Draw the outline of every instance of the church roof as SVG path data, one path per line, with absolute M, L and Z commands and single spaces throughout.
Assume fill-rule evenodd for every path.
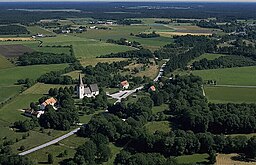
M 83 81 L 80 73 L 79 76 L 79 85 L 81 86 L 85 85 L 83 83 Z
M 91 91 L 89 87 L 85 87 L 87 88 L 84 88 L 84 94 L 91 94 Z
M 90 88 L 92 92 L 96 92 L 99 91 L 98 85 L 96 84 L 90 84 Z

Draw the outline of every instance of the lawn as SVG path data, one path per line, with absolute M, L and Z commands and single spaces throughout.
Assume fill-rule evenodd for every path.
M 152 134 L 156 132 L 157 131 L 158 131 L 162 132 L 167 133 L 171 131 L 170 124 L 168 121 L 151 121 L 153 122 L 148 122 L 145 126 L 146 130 L 150 133 Z
M 25 94 L 48 94 L 49 89 L 52 88 L 57 88 L 57 89 L 61 87 L 69 87 L 72 85 L 64 85 L 48 84 L 38 83 L 36 84 L 25 91 L 22 93 Z
M 0 69 L 2 69 L 14 67 L 14 64 L 13 64 L 4 57 L 5 56 L 0 55 Z
M 227 56 L 223 54 L 212 54 L 206 53 L 196 58 L 190 62 L 188 63 L 191 64 L 196 61 L 199 61 L 205 58 L 208 60 L 213 60 L 223 56 Z
M 175 158 L 179 164 L 185 163 L 183 164 L 190 163 L 204 163 L 204 164 L 209 161 L 208 160 L 207 158 L 210 156 L 207 154 L 194 154 L 192 155 L 187 155 L 179 156 Z
M 256 103 L 256 88 L 249 88 L 231 87 L 219 87 L 209 86 L 205 86 L 204 89 L 205 89 L 206 97 L 207 97 L 209 102 L 218 103 L 226 103 L 230 102 L 235 103 Z
M 195 75 L 197 75 L 203 78 L 203 80 L 216 80 L 218 85 L 231 85 L 250 86 L 256 86 L 256 66 L 253 66 L 249 67 L 239 67 L 233 68 L 217 69 L 205 70 L 201 70 L 193 71 L 192 73 Z

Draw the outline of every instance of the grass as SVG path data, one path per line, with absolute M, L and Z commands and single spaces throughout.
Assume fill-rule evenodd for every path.
M 248 162 L 236 160 L 236 158 L 239 158 L 239 155 L 237 154 L 218 154 L 216 158 L 216 164 L 231 165 L 231 164 L 234 165 L 256 165 L 256 162 Z
M 51 65 L 40 65 L 22 66 L 12 68 L 2 69 L 0 71 L 0 86 L 8 85 L 6 86 L 12 85 L 16 83 L 18 79 L 23 79 L 28 78 L 36 80 L 39 76 L 43 74 L 51 71 L 55 71 L 63 69 L 69 65 L 67 64 L 53 64 Z
M 84 77 L 84 75 L 81 70 L 77 70 L 75 71 L 74 71 L 64 74 L 65 75 L 71 76 L 73 79 L 78 79 L 79 78 L 79 74 L 83 75 Z
M 120 147 L 118 147 L 112 143 L 110 143 L 109 146 L 111 150 L 111 157 L 108 162 L 104 162 L 103 165 L 113 165 L 114 163 L 115 158 L 118 153 L 121 153 L 119 152 L 123 149 Z
M 58 164 L 65 159 L 73 158 L 75 154 L 75 148 L 85 143 L 88 139 L 81 137 L 76 136 L 78 135 L 72 135 L 72 136 L 59 142 L 59 145 L 55 144 L 42 149 L 28 155 L 29 158 L 38 164 L 47 164 L 47 157 L 50 152 L 52 154 L 54 158 L 54 162 L 53 165 L 57 165 Z M 64 152 L 65 149 L 68 153 L 69 154 L 63 157 L 58 157 L 59 154 Z
M 0 69 L 2 69 L 14 67 L 14 64 L 13 64 L 9 61 L 3 56 L 0 55 Z
M 187 155 L 179 156 L 175 158 L 177 161 L 177 163 L 181 164 L 185 163 L 183 164 L 190 163 L 199 163 L 208 162 L 208 159 L 206 159 L 210 156 L 207 154 L 195 154 L 191 155 Z
M 49 89 L 52 88 L 57 88 L 57 89 L 61 87 L 63 87 L 63 88 L 67 86 L 68 87 L 71 85 L 64 85 L 48 84 L 38 83 L 36 84 L 25 91 L 22 93 L 25 94 L 48 94 Z
M 206 53 L 198 57 L 190 62 L 188 63 L 191 64 L 196 61 L 199 61 L 205 58 L 208 60 L 213 60 L 226 55 L 222 54 L 212 54 Z
M 219 69 L 203 70 L 193 71 L 192 73 L 195 75 L 197 75 L 203 78 L 203 80 L 216 80 L 218 85 L 231 85 L 250 86 L 256 86 L 256 66 L 252 66 L 250 67 L 241 67 L 231 68 Z
M 228 102 L 237 103 L 256 103 L 256 88 L 248 88 L 230 87 L 221 87 L 207 86 L 205 87 L 204 87 L 206 95 L 206 98 L 207 96 L 209 102 L 216 103 L 230 103 Z
M 26 27 L 28 31 L 31 31 L 29 32 L 33 35 L 40 34 L 49 35 L 53 35 L 54 33 L 45 29 L 38 26 L 28 26 Z
M 151 121 L 153 122 L 148 122 L 145 126 L 145 127 L 149 133 L 153 134 L 154 133 L 157 131 L 158 131 L 162 132 L 167 133 L 171 131 L 170 124 L 168 121 Z
M 14 96 L 18 94 L 21 88 L 22 87 L 18 86 L 14 85 L 15 86 L 8 86 L 0 87 L 0 92 L 1 90 L 0 95 L 0 103 L 6 101 Z
M 166 104 L 162 104 L 161 106 L 155 106 L 152 108 L 152 112 L 153 114 L 157 114 L 158 112 L 162 112 L 169 108 L 170 107 Z
M 42 47 L 38 47 L 38 43 L 25 43 L 27 44 L 22 44 L 24 45 L 31 48 L 32 49 L 39 52 L 51 53 L 60 54 L 70 54 L 70 48 L 66 47 L 48 47 L 44 46 Z
M 80 61 L 80 63 L 84 66 L 88 66 L 90 65 L 94 66 L 98 63 L 100 62 L 103 63 L 108 62 L 106 63 L 111 63 L 115 62 L 124 61 L 128 59 L 126 58 L 82 58 Z

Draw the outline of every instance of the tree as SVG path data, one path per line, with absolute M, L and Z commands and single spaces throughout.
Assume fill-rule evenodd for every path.
M 54 160 L 53 155 L 52 154 L 48 154 L 48 162 L 49 164 L 53 164 Z
M 213 164 L 216 163 L 216 151 L 215 150 L 211 150 L 209 153 L 209 157 L 208 160 L 209 158 L 209 163 Z
M 254 159 L 256 158 L 256 136 L 255 136 L 251 138 L 250 138 L 247 145 L 245 152 L 246 157 Z

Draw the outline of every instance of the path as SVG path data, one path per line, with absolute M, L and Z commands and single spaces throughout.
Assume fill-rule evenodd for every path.
M 68 138 L 68 137 L 73 135 L 81 129 L 79 128 L 76 129 L 58 138 L 46 143 L 36 147 L 24 152 L 17 154 L 21 156 L 29 154 L 36 151 L 44 148 L 57 143 L 60 141 L 65 139 Z

